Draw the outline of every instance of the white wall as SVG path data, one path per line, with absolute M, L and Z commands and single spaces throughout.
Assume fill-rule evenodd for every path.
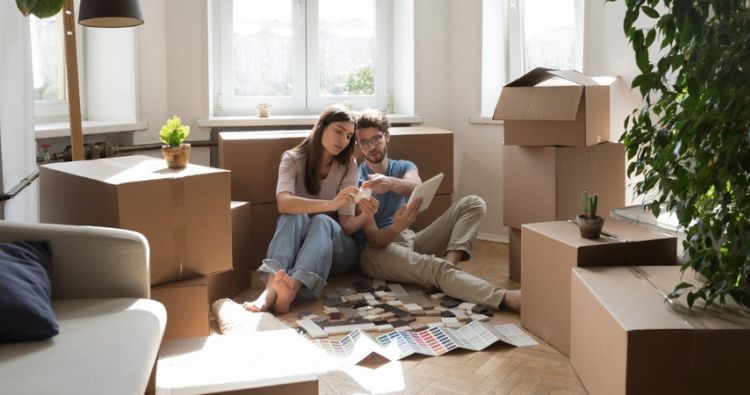
M 469 117 L 479 116 L 481 95 L 481 0 L 415 0 L 414 16 L 415 20 L 415 111 L 424 117 L 425 124 L 455 131 L 455 199 L 472 193 L 482 196 L 488 203 L 487 215 L 480 229 L 481 236 L 492 239 L 507 239 L 508 230 L 502 224 L 502 127 L 498 125 L 479 125 L 469 123 Z M 208 139 L 208 130 L 197 127 L 196 120 L 208 117 L 208 92 L 206 40 L 206 0 L 149 0 L 141 2 L 146 22 L 138 32 L 138 56 L 140 119 L 149 122 L 150 131 L 136 135 L 136 143 L 156 142 L 159 127 L 171 114 L 178 114 L 191 125 L 191 139 Z M 628 86 L 637 72 L 631 50 L 621 30 L 624 8 L 623 4 L 586 1 L 588 9 L 586 15 L 584 72 L 593 75 L 621 75 Z M 634 107 L 640 102 L 636 94 L 630 97 Z

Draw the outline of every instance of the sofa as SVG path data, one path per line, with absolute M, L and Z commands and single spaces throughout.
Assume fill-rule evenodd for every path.
M 166 325 L 166 311 L 160 303 L 149 299 L 149 246 L 144 236 L 136 232 L 118 229 L 83 226 L 20 223 L 0 221 L 0 242 L 27 240 L 48 240 L 52 255 L 52 267 L 49 277 L 51 281 L 52 309 L 59 325 L 59 334 L 46 340 L 4 343 L 0 343 L 0 394 L 143 394 L 149 381 Z

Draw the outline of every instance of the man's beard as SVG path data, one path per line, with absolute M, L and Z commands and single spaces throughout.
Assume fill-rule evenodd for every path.
M 377 151 L 370 153 L 364 156 L 370 163 L 381 163 L 385 157 L 387 152 L 387 148 L 385 148 L 381 151 Z

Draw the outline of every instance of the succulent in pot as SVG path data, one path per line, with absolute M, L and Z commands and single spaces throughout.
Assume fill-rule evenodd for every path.
M 598 196 L 595 192 L 592 196 L 588 192 L 584 191 L 582 195 L 583 214 L 577 215 L 577 222 L 581 237 L 588 239 L 599 239 L 604 223 L 604 218 L 596 215 L 598 202 Z
M 188 125 L 183 125 L 179 117 L 175 115 L 167 121 L 165 125 L 161 128 L 159 135 L 161 142 L 164 144 L 161 150 L 169 168 L 176 169 L 186 168 L 189 159 L 189 155 L 191 147 L 189 143 L 183 143 L 189 134 L 190 128 Z

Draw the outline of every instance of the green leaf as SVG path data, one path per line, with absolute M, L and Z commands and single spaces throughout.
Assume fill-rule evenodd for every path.
M 659 14 L 656 10 L 652 8 L 647 6 L 644 6 L 640 8 L 643 12 L 643 13 L 652 18 L 657 19 L 658 19 L 660 15 Z
M 53 16 L 59 13 L 64 4 L 64 0 L 16 0 L 17 7 L 25 17 L 32 13 L 39 18 L 45 18 Z

